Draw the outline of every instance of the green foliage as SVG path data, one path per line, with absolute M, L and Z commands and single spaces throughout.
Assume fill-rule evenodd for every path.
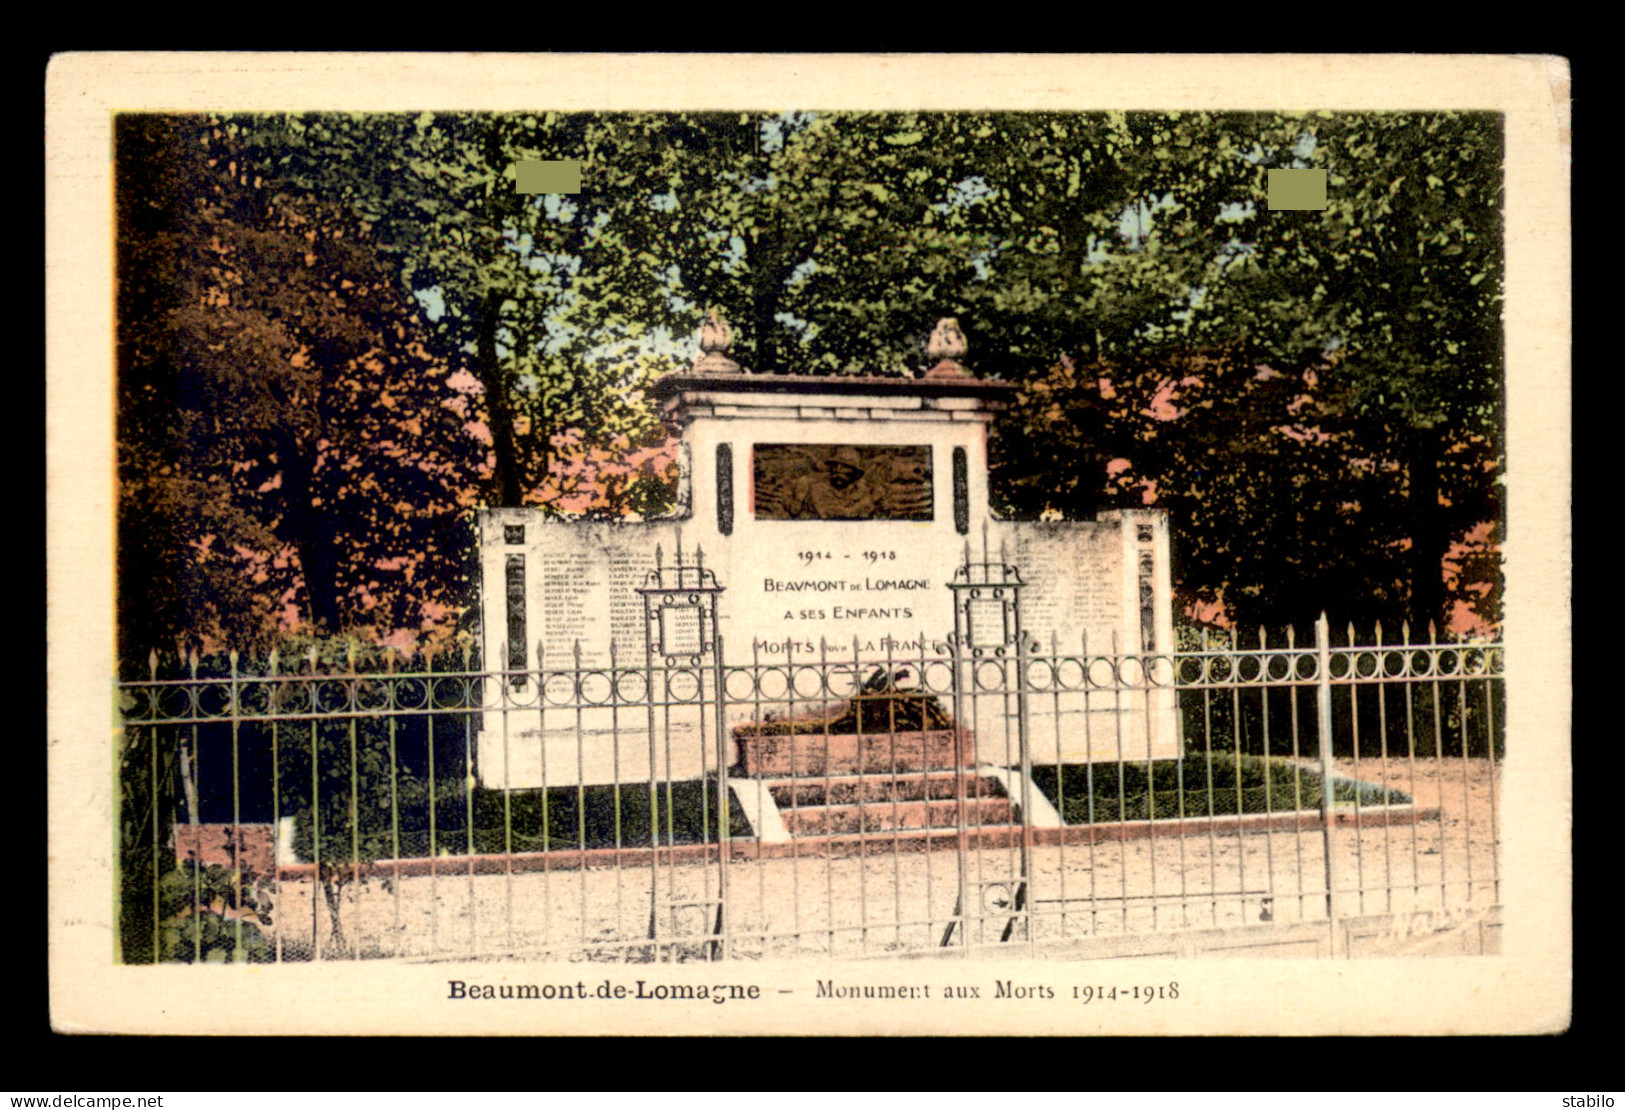
M 1034 767 L 1034 782 L 1070 824 L 1254 814 L 1318 809 L 1322 802 L 1322 779 L 1317 772 L 1286 760 L 1245 755 L 1216 754 L 1210 759 L 1191 758 L 1155 762 L 1122 764 L 1112 763 Z M 1345 781 L 1333 782 L 1333 802 L 1372 805 L 1405 803 L 1411 800 L 1401 792 Z
M 563 787 L 507 793 L 478 789 L 474 793 L 475 851 L 485 853 L 538 850 L 628 848 L 709 842 L 717 840 L 721 813 L 715 779 L 673 782 Z M 729 808 L 729 827 L 733 836 L 750 836 L 749 824 L 735 799 Z M 466 842 L 466 832 L 456 827 L 441 842 L 441 851 L 456 854 Z
M 161 958 L 156 939 L 166 914 L 156 892 L 176 865 L 170 842 L 170 821 L 174 803 L 173 792 L 164 788 L 173 774 L 172 754 L 159 752 L 155 728 L 126 728 L 117 734 L 116 778 L 119 790 L 118 917 L 117 939 L 120 958 L 127 963 L 151 963 Z
M 466 602 L 464 485 L 479 464 L 475 444 L 464 431 L 469 398 L 451 385 L 449 365 L 432 359 L 414 337 L 416 318 L 365 233 L 322 193 L 291 193 L 249 161 L 231 134 L 202 117 L 126 116 L 116 131 L 119 162 L 120 629 L 130 657 L 181 636 L 228 641 L 239 648 L 263 648 L 298 620 L 319 628 L 419 629 Z
M 1446 679 L 1336 686 L 1332 691 L 1330 727 L 1334 759 L 1431 758 L 1449 755 L 1505 755 L 1505 694 L 1498 683 Z M 1314 760 L 1320 756 L 1319 707 L 1313 683 L 1298 687 L 1183 689 L 1178 697 L 1186 758 L 1200 762 L 1227 760 L 1238 750 L 1244 757 L 1269 755 Z M 1276 679 L 1288 677 L 1279 659 L 1270 672 Z M 1298 639 L 1299 648 L 1313 647 L 1313 632 Z M 1210 637 L 1209 648 L 1224 647 L 1222 638 Z M 1305 664 L 1299 675 L 1313 675 L 1312 667 Z M 1195 644 L 1180 644 L 1181 650 L 1195 650 Z
M 117 932 L 120 961 L 133 964 L 160 962 L 262 962 L 272 958 L 265 931 L 272 923 L 273 904 L 261 881 L 266 877 L 190 860 L 177 863 L 172 842 L 176 745 L 163 743 L 159 729 L 132 727 L 119 733 L 118 781 L 120 794 L 119 821 Z
M 1149 159 L 1129 164 L 1139 205 L 1067 286 L 1086 294 L 1074 311 L 1025 275 L 1046 265 L 1017 251 L 999 255 L 989 276 L 995 288 L 1023 290 L 1018 305 L 1053 342 L 1046 361 L 1028 360 L 1020 419 L 1005 425 L 994 447 L 1004 501 L 1019 510 L 1085 518 L 1102 504 L 1156 503 L 1174 513 L 1178 584 L 1187 601 L 1221 605 L 1243 627 L 1304 621 L 1334 603 L 1349 617 L 1443 621 L 1443 563 L 1452 540 L 1498 514 L 1502 447 L 1500 120 L 1487 114 L 1329 114 L 1124 117 L 1128 146 Z M 1271 212 L 1266 203 L 1269 168 L 1326 167 L 1333 201 L 1323 213 Z
M 1501 119 L 1474 113 L 533 113 L 136 118 L 120 127 L 121 464 L 124 534 L 152 540 L 121 545 L 125 627 L 155 641 L 197 622 L 202 607 L 234 638 L 283 619 L 289 598 L 331 630 L 422 628 L 463 604 L 464 511 L 481 501 L 605 515 L 658 513 L 670 504 L 671 459 L 645 387 L 682 363 L 703 309 L 722 306 L 737 326 L 736 358 L 752 369 L 831 374 L 918 372 L 934 319 L 955 314 L 971 338 L 973 368 L 1020 384 L 1020 399 L 991 442 L 995 503 L 1013 512 L 1087 519 L 1103 508 L 1155 504 L 1173 512 L 1181 599 L 1220 609 L 1243 626 L 1304 621 L 1336 600 L 1352 617 L 1443 621 L 1448 601 L 1443 565 L 1460 538 L 1501 519 Z M 1269 169 L 1326 168 L 1331 202 L 1323 212 L 1272 212 L 1266 204 Z M 583 158 L 580 194 L 537 198 L 516 193 L 511 164 L 525 158 Z M 1454 561 L 1450 589 L 1493 619 L 1499 570 L 1491 547 Z M 613 473 L 605 460 L 642 453 L 634 474 Z
M 163 916 L 159 931 L 159 959 L 164 962 L 271 962 L 275 953 L 264 930 L 271 925 L 273 904 L 267 893 L 258 888 L 256 875 L 244 874 L 240 882 L 232 869 L 189 860 L 165 874 L 158 887 Z
M 380 859 L 446 857 L 578 849 L 631 848 L 716 841 L 719 828 L 720 810 L 715 780 L 582 786 L 507 792 L 476 787 L 470 792 L 462 780 L 444 779 L 436 784 L 433 823 L 431 827 L 426 783 L 416 778 L 398 778 L 394 795 L 398 801 L 397 812 L 359 820 L 360 836 L 350 838 L 348 787 L 340 786 L 322 808 L 331 816 L 321 824 L 322 873 L 340 886 L 366 874 L 364 866 Z M 309 807 L 296 813 L 294 850 L 301 861 L 314 862 L 316 843 Z M 734 836 L 750 835 L 749 823 L 735 800 L 730 807 L 730 828 Z

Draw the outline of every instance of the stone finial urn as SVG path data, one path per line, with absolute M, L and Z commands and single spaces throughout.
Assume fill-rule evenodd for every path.
M 691 367 L 691 372 L 701 374 L 739 374 L 744 372 L 741 366 L 729 357 L 733 337 L 731 327 L 719 311 L 711 310 L 706 313 L 699 330 L 700 352 Z
M 973 377 L 960 361 L 968 351 L 968 341 L 955 318 L 940 318 L 928 340 L 926 351 L 928 358 L 934 363 L 925 374 L 925 379 L 968 378 Z

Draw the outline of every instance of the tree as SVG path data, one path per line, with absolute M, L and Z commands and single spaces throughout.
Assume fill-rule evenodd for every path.
M 680 364 L 679 352 L 705 307 L 723 306 L 741 327 L 737 355 L 747 366 L 791 372 L 890 373 L 918 370 L 923 338 L 937 315 L 957 315 L 973 339 L 973 366 L 1023 385 L 1021 400 L 992 443 L 996 497 L 1011 510 L 1086 518 L 1109 506 L 1154 503 L 1173 509 L 1188 599 L 1223 605 L 1235 620 L 1302 620 L 1334 594 L 1363 615 L 1442 617 L 1445 555 L 1499 511 L 1499 131 L 1486 115 L 1101 113 L 936 114 L 899 112 L 228 117 L 210 125 L 237 157 L 232 189 L 264 195 L 373 261 L 356 288 L 381 299 L 387 275 L 430 364 L 445 367 L 467 426 L 490 447 L 485 464 L 457 470 L 455 499 L 610 514 L 660 511 L 672 469 L 669 441 L 642 394 L 652 377 Z M 1265 195 L 1269 168 L 1325 166 L 1334 200 L 1324 213 L 1270 212 Z M 583 157 L 583 192 L 572 197 L 527 197 L 514 191 L 515 160 Z M 636 478 L 609 480 L 605 460 L 637 455 Z
M 1406 543 L 1406 597 L 1386 612 L 1409 617 L 1418 628 L 1446 618 L 1443 563 L 1453 538 L 1500 516 L 1498 482 L 1503 463 L 1501 184 L 1502 144 L 1499 118 L 1486 113 L 1324 114 L 1275 120 L 1260 134 L 1252 178 L 1254 196 L 1263 196 L 1265 168 L 1282 163 L 1327 169 L 1330 203 L 1321 213 L 1267 213 L 1255 202 L 1249 229 L 1193 319 L 1195 329 L 1246 337 L 1248 359 L 1284 370 L 1314 370 L 1314 393 L 1343 445 L 1347 465 L 1386 476 L 1385 540 Z M 1348 521 L 1344 533 L 1365 522 Z
M 647 278 L 614 290 L 577 274 L 606 230 L 571 201 L 518 194 L 514 166 L 519 160 L 592 155 L 613 131 L 593 116 L 544 114 L 234 117 L 222 123 L 254 152 L 256 167 L 292 192 L 329 197 L 374 242 L 394 273 L 401 293 L 426 306 L 425 343 L 446 366 L 466 369 L 475 380 L 492 453 L 487 498 L 499 506 L 533 503 L 549 478 L 553 438 L 582 424 L 607 438 L 647 439 L 655 424 L 647 411 L 623 402 L 648 379 L 627 374 L 629 361 L 605 356 L 604 345 L 642 338 L 657 287 Z M 616 165 L 617 158 L 605 155 L 593 164 Z
M 1086 516 L 1096 504 L 1151 501 L 1174 510 L 1181 581 L 1199 597 L 1218 598 L 1243 622 L 1304 620 L 1334 597 L 1362 616 L 1408 617 L 1419 627 L 1444 617 L 1444 559 L 1452 539 L 1497 518 L 1501 441 L 1499 129 L 1489 115 L 1395 114 L 1298 116 L 1133 116 L 1123 119 L 1119 161 L 1134 181 L 1117 243 L 1102 235 L 1085 261 L 1046 287 L 1053 253 L 1016 243 L 989 258 L 989 286 L 1019 291 L 1013 303 L 1057 344 L 1013 374 L 1032 386 L 998 449 L 1000 459 L 1058 459 L 1033 473 L 1007 466 L 1000 487 L 1012 504 Z M 1326 166 L 1334 202 L 1322 213 L 1268 211 L 1268 169 Z M 1035 215 L 1054 227 L 1062 214 L 1038 202 Z M 1133 468 L 1131 488 L 1121 488 L 1124 462 Z
M 419 628 L 456 603 L 462 586 L 463 478 L 476 466 L 476 445 L 465 430 L 467 400 L 412 335 L 416 324 L 364 235 L 316 200 L 273 192 L 238 156 L 228 134 L 199 117 L 124 117 L 120 129 L 120 315 L 121 633 L 132 654 L 185 633 L 257 647 L 298 616 L 320 627 Z

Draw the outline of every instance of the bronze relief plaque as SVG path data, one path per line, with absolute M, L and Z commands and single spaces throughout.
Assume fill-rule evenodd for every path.
M 931 448 L 927 445 L 875 446 L 816 444 L 757 444 L 753 451 L 753 513 L 757 520 L 878 520 L 929 521 L 933 515 Z

